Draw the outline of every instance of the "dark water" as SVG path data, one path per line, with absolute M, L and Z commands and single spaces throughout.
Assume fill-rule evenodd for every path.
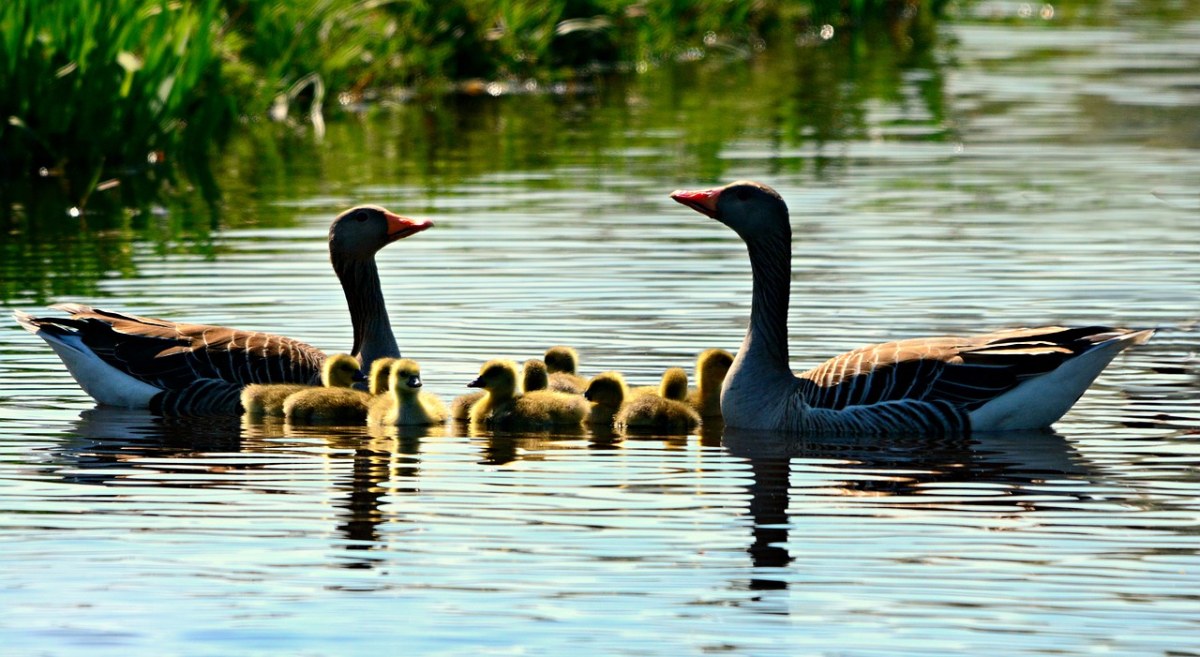
M 748 313 L 749 266 L 733 233 L 666 198 L 670 190 L 748 177 L 772 184 L 790 201 L 797 240 L 790 329 L 796 369 L 858 344 L 893 338 L 1055 322 L 1164 327 L 1152 343 L 1120 356 L 1054 432 L 951 441 L 791 440 L 710 430 L 688 438 L 615 440 L 586 435 L 466 435 L 452 427 L 418 435 L 174 420 L 93 407 L 48 348 L 12 324 L 0 332 L 0 610 L 0 654 L 475 654 L 1200 655 L 1200 328 L 1200 61 L 1200 9 L 1185 3 L 1168 15 L 1121 3 L 1042 18 L 1043 6 L 983 2 L 926 43 L 880 39 L 783 50 L 749 63 L 717 58 L 561 93 L 449 99 L 370 111 L 360 119 L 333 123 L 323 143 L 277 129 L 254 129 L 219 161 L 220 211 L 192 199 L 131 217 L 83 216 L 4 236 L 0 287 L 5 307 L 31 309 L 70 299 L 151 315 L 281 332 L 333 351 L 350 348 L 349 322 L 322 240 L 333 213 L 364 201 L 436 220 L 437 228 L 387 248 L 380 258 L 391 315 L 405 353 L 422 361 L 427 387 L 447 398 L 460 393 L 485 357 L 531 358 L 553 343 L 578 346 L 586 373 L 619 368 L 640 384 L 709 347 L 737 348 Z

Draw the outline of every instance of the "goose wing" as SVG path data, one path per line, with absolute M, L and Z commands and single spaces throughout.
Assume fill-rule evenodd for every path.
M 1129 330 L 1098 326 L 1075 328 L 1051 326 L 1003 330 L 979 336 L 919 338 L 862 347 L 835 357 L 799 376 L 803 398 L 811 407 L 838 410 L 850 407 L 905 400 L 933 402 L 943 401 L 972 411 L 1015 387 L 1023 381 L 1054 370 L 1067 361 L 1109 340 L 1132 334 Z
M 318 381 L 325 356 L 320 350 L 299 341 L 278 335 L 207 325 L 175 323 L 163 320 L 98 309 L 79 304 L 60 304 L 53 307 L 71 314 L 68 318 L 26 318 L 26 322 L 51 333 L 74 334 L 90 350 L 107 364 L 137 379 L 164 390 L 182 390 L 200 381 L 222 381 L 242 386 L 254 383 L 314 383 Z

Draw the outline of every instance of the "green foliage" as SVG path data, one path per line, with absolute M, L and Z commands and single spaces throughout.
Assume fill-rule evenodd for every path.
M 771 34 L 791 38 L 829 20 L 846 27 L 875 14 L 909 20 L 942 0 L 391 0 L 5 0 L 0 3 L 0 181 L 42 175 L 58 181 L 67 204 L 82 204 L 104 178 L 170 179 L 171 168 L 147 166 L 147 159 L 182 163 L 193 183 L 209 179 L 204 165 L 213 145 L 222 141 L 237 117 L 318 115 L 336 98 L 346 103 L 368 97 L 369 91 L 396 87 L 437 92 L 456 80 L 561 80 L 622 65 L 644 66 L 678 57 L 699 58 L 712 51 L 744 57 L 764 48 Z M 10 193 L 0 187 L 0 205 L 11 206 Z M 122 184 L 120 195 L 146 185 Z
M 50 174 L 66 174 L 63 180 L 86 181 L 82 187 L 69 191 L 82 199 L 103 170 L 144 169 L 149 153 L 203 153 L 212 137 L 223 132 L 235 114 L 233 102 L 220 94 L 221 70 L 216 44 L 219 8 L 215 0 L 174 3 L 163 0 L 110 0 L 103 2 L 48 0 L 6 0 L 0 7 L 0 153 L 0 173 L 22 175 L 41 168 Z

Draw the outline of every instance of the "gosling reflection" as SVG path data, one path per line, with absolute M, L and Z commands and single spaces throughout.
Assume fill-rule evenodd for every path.
M 748 514 L 752 522 L 751 541 L 747 549 L 753 570 L 747 587 L 760 591 L 787 589 L 786 567 L 794 560 L 788 550 L 790 521 L 789 503 L 793 477 L 819 460 L 818 470 L 805 473 L 822 480 L 819 487 L 834 489 L 836 498 L 866 498 L 863 505 L 879 498 L 922 498 L 923 502 L 907 507 L 921 513 L 935 513 L 942 509 L 959 514 L 967 503 L 990 515 L 1037 511 L 1036 497 L 1023 500 L 1010 494 L 973 497 L 939 507 L 937 496 L 946 492 L 938 483 L 986 483 L 1006 487 L 1009 491 L 1063 477 L 1088 478 L 1092 471 L 1061 435 L 1051 432 L 1015 432 L 946 439 L 852 437 L 811 439 L 777 434 L 726 429 L 723 440 L 728 453 L 745 459 L 750 464 L 752 481 L 746 488 L 749 495 Z M 888 502 L 888 509 L 896 509 L 896 502 Z
M 173 478 L 180 485 L 199 487 L 207 484 L 196 474 L 206 471 L 218 476 L 221 466 L 211 465 L 198 469 L 193 461 L 181 458 L 207 452 L 238 452 L 243 445 L 238 417 L 215 417 L 197 418 L 156 416 L 145 410 L 98 407 L 81 412 L 73 431 L 52 451 L 53 457 L 44 467 L 44 472 L 57 474 L 65 482 L 107 485 L 132 478 L 143 461 L 149 461 L 154 472 L 161 476 L 153 481 L 156 485 Z
M 440 427 L 416 426 L 373 428 L 368 435 L 354 433 L 329 435 L 326 442 L 338 454 L 349 452 L 352 468 L 336 481 L 333 489 L 341 492 L 340 499 L 333 504 L 340 510 L 337 531 L 345 539 L 343 548 L 352 553 L 370 552 L 382 548 L 387 543 L 381 533 L 382 524 L 403 519 L 401 515 L 385 513 L 383 507 L 395 496 L 419 491 L 417 480 L 420 475 L 420 449 L 423 438 L 443 433 Z M 345 561 L 342 567 L 366 569 L 376 566 L 376 560 L 362 555 Z

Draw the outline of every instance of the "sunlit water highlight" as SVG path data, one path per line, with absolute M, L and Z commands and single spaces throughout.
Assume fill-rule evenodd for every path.
M 340 290 L 327 265 L 323 238 L 332 213 L 354 202 L 372 202 L 437 221 L 437 228 L 388 248 L 379 256 L 389 308 L 405 353 L 422 361 L 427 388 L 447 398 L 459 394 L 486 357 L 530 358 L 557 342 L 580 348 L 586 374 L 618 368 L 642 384 L 709 347 L 737 348 L 748 314 L 749 268 L 733 233 L 667 199 L 673 188 L 751 177 L 777 186 L 791 205 L 796 236 L 791 336 L 797 370 L 855 345 L 892 338 L 1049 322 L 1162 326 L 1153 343 L 1122 355 L 1053 432 L 943 441 L 801 440 L 709 430 L 688 438 L 614 439 L 588 435 L 494 435 L 450 427 L 422 435 L 165 419 L 93 407 L 47 347 L 13 326 L 0 332 L 0 490 L 7 511 L 0 515 L 0 654 L 694 654 L 1200 654 L 1200 407 L 1200 332 L 1200 248 L 1196 224 L 1200 175 L 1198 23 L 1127 20 L 1119 26 L 1063 29 L 975 21 L 949 27 L 932 65 L 900 70 L 894 93 L 842 100 L 858 116 L 830 129 L 803 107 L 784 107 L 791 68 L 733 64 L 684 73 L 658 72 L 634 86 L 591 99 L 510 98 L 436 113 L 459 137 L 407 158 L 402 121 L 386 116 L 332 128 L 327 151 L 296 155 L 282 180 L 257 169 L 258 143 L 236 148 L 227 169 L 228 228 L 156 242 L 153 223 L 132 239 L 89 234 L 8 251 L 6 304 L 20 309 L 73 299 L 144 314 L 281 332 L 330 350 L 349 348 L 350 334 Z M 707 101 L 720 113 L 701 142 L 685 125 Z M 732 96 L 712 90 L 720 80 L 749 86 Z

